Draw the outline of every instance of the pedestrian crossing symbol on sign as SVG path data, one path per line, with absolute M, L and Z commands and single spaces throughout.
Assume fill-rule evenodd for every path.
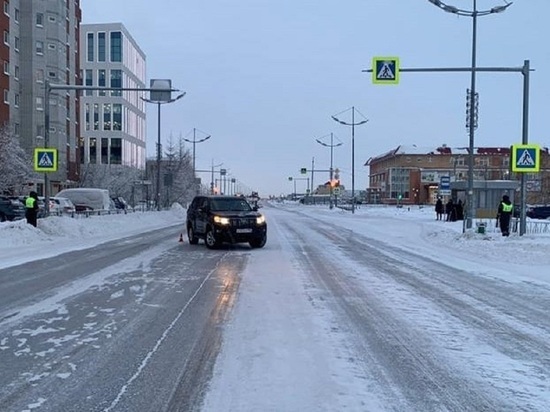
M 511 150 L 512 154 L 512 171 L 515 172 L 530 172 L 528 173 L 537 172 L 540 170 L 540 149 L 538 145 L 513 145 Z
M 34 170 L 41 172 L 53 172 L 57 171 L 57 149 L 52 149 L 38 148 L 34 150 Z
M 374 84 L 399 84 L 399 59 L 396 57 L 374 57 L 372 65 L 373 81 Z

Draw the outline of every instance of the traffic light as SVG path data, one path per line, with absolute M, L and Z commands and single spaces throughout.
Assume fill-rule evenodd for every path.
M 306 174 L 307 172 L 307 168 L 301 168 L 301 174 Z

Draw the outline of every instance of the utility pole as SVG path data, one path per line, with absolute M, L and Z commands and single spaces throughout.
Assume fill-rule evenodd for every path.
M 359 126 L 368 122 L 368 119 L 365 119 L 356 123 L 355 122 L 355 115 L 356 109 L 353 105 L 351 109 L 351 116 L 352 120 L 351 123 L 343 122 L 345 121 L 339 120 L 336 116 L 338 115 L 331 116 L 333 120 L 334 120 L 344 125 L 351 126 L 352 132 L 352 165 L 352 213 L 356 212 L 355 211 L 355 205 L 356 201 L 355 196 L 355 159 L 354 146 L 355 126 Z M 345 111 L 340 113 L 344 113 Z

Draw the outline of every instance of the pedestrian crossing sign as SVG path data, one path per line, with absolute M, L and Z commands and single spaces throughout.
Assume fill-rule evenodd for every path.
M 372 79 L 374 84 L 399 84 L 399 57 L 374 57 L 372 61 Z
M 38 172 L 53 172 L 57 171 L 58 157 L 57 149 L 41 148 L 35 148 L 34 153 L 34 170 Z
M 527 173 L 539 172 L 540 168 L 540 149 L 539 145 L 520 144 L 516 145 L 512 145 L 511 158 L 512 172 Z

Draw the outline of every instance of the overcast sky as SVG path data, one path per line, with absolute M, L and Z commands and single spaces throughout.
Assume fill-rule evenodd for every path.
M 315 157 L 315 169 L 329 169 L 331 150 L 316 143 L 316 137 L 330 143 L 330 132 L 344 144 L 334 150 L 334 166 L 340 168 L 342 183 L 351 189 L 352 161 L 351 128 L 337 123 L 330 117 L 354 106 L 358 109 L 356 122 L 364 116 L 370 121 L 355 129 L 355 190 L 368 187 L 368 168 L 362 166 L 369 157 L 379 155 L 400 145 L 437 146 L 444 143 L 454 147 L 468 146 L 465 116 L 466 90 L 470 84 L 469 73 L 402 73 L 399 85 L 372 85 L 370 74 L 361 71 L 369 68 L 373 56 L 398 56 L 403 68 L 426 67 L 470 67 L 472 19 L 446 13 L 425 0 L 216 0 L 81 0 L 83 23 L 122 22 L 147 55 L 147 78 L 171 78 L 174 86 L 188 93 L 183 100 L 162 107 L 162 139 L 164 143 L 169 135 L 191 138 L 193 128 L 212 135 L 208 141 L 196 145 L 196 167 L 203 170 L 222 163 L 230 175 L 262 195 L 289 193 L 294 189 L 289 176 L 300 177 L 300 167 L 310 168 Z M 527 58 L 535 70 L 531 75 L 529 141 L 549 147 L 548 122 L 550 86 L 550 47 L 545 43 L 550 37 L 550 0 L 516 0 L 505 13 L 478 18 L 477 60 L 480 67 L 520 67 Z M 478 73 L 477 90 L 480 94 L 480 116 L 475 146 L 506 146 L 521 142 L 523 77 L 518 73 Z M 153 156 L 157 133 L 156 107 L 148 107 L 148 153 Z M 478 0 L 478 9 L 485 9 L 504 4 L 504 0 Z M 472 0 L 447 0 L 448 4 L 467 9 L 472 9 Z M 328 173 L 316 173 L 315 186 L 328 177 Z M 352 121 L 349 111 L 338 115 L 343 120 Z M 298 191 L 305 189 L 306 181 L 297 181 Z M 201 172 L 202 181 L 209 182 L 210 176 Z

